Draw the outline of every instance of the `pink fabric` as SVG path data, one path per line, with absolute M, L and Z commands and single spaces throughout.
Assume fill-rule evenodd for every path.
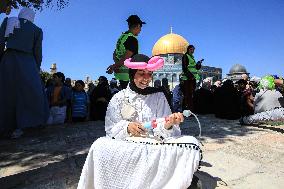
M 131 62 L 131 58 L 125 60 L 124 63 L 125 66 L 132 69 L 146 69 L 150 71 L 155 71 L 163 67 L 164 63 L 164 59 L 158 56 L 155 56 L 151 58 L 148 62 L 149 63 L 143 62 Z

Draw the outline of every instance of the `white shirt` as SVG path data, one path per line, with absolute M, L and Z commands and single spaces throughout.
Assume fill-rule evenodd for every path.
M 162 92 L 147 95 L 143 95 L 137 94 L 128 87 L 114 95 L 109 104 L 107 110 L 105 120 L 105 127 L 106 135 L 118 139 L 124 139 L 129 136 L 127 129 L 129 122 L 138 122 L 143 123 L 158 118 L 162 118 L 170 115 L 171 111 L 169 106 L 167 100 Z M 179 126 L 175 125 L 170 129 L 168 130 L 164 128 L 164 124 L 158 124 L 157 128 L 153 130 L 155 136 L 166 138 L 174 136 L 180 136 L 181 132 Z M 130 106 L 135 109 L 135 113 L 132 114 L 131 118 L 126 118 L 122 116 L 122 110 L 125 105 Z
M 266 111 L 268 111 L 274 109 L 278 107 L 283 107 L 284 102 L 282 94 L 278 91 L 274 90 L 260 90 L 260 92 L 256 94 L 254 104 L 254 113 L 260 113 Z
M 158 124 L 157 128 L 154 129 L 154 133 L 169 139 L 170 146 L 165 143 L 158 144 L 142 143 L 124 140 L 128 137 L 131 138 L 140 138 L 138 137 L 129 137 L 127 130 L 128 122 L 137 121 L 142 123 L 157 118 L 165 117 L 171 114 L 171 110 L 165 97 L 162 92 L 146 95 L 140 95 L 128 88 L 117 93 L 111 100 L 108 107 L 105 120 L 105 128 L 107 137 L 102 137 L 96 140 L 91 147 L 84 165 L 80 178 L 77 189 L 96 189 L 100 188 L 109 189 L 127 188 L 136 189 L 159 189 L 186 188 L 190 185 L 194 173 L 198 168 L 201 157 L 201 151 L 193 146 L 200 146 L 198 141 L 194 137 L 188 136 L 181 136 L 180 129 L 176 124 L 172 129 L 166 130 L 163 124 Z M 133 115 L 125 119 L 125 114 L 133 111 Z M 127 112 L 122 112 L 126 104 L 129 107 Z M 184 145 L 175 145 L 172 143 L 180 143 Z M 148 138 L 141 139 L 148 141 Z M 115 137 L 115 140 L 109 137 Z

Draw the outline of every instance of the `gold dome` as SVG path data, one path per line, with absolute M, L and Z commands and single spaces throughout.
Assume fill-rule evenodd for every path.
M 157 55 L 173 53 L 180 53 L 182 54 L 186 52 L 187 47 L 189 44 L 186 39 L 179 35 L 178 34 L 170 33 L 160 38 L 155 44 L 152 50 L 152 54 L 153 56 Z

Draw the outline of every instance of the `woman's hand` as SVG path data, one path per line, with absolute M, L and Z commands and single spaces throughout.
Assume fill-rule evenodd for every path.
M 276 79 L 275 78 L 274 83 L 278 86 L 284 85 L 284 80 L 282 79 Z
M 174 113 L 168 116 L 167 121 L 166 119 L 165 126 L 164 124 L 165 129 L 171 129 L 173 125 L 178 125 L 182 122 L 184 121 L 184 117 L 182 113 L 178 112 L 179 113 Z
M 146 130 L 140 123 L 136 122 L 130 122 L 127 128 L 127 132 L 132 136 L 141 136 L 141 134 L 146 134 Z

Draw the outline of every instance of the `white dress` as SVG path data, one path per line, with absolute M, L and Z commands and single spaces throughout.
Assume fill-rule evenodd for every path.
M 158 125 L 152 132 L 158 139 L 162 138 L 162 141 L 153 139 L 138 137 L 130 137 L 126 130 L 130 121 L 137 121 L 142 123 L 157 118 L 165 117 L 171 114 L 171 110 L 165 97 L 162 92 L 146 95 L 140 95 L 133 91 L 128 87 L 115 95 L 111 100 L 108 107 L 105 120 L 105 128 L 107 137 L 103 137 L 96 140 L 91 147 L 81 174 L 78 189 L 113 189 L 118 188 L 141 189 L 148 189 L 175 188 L 180 189 L 187 188 L 190 184 L 194 173 L 198 168 L 201 157 L 201 151 L 199 147 L 199 143 L 194 137 L 188 136 L 181 136 L 181 132 L 178 125 L 173 126 L 169 131 L 165 129 L 163 123 Z
M 105 127 L 106 135 L 118 139 L 124 139 L 130 135 L 127 132 L 127 127 L 129 123 L 133 121 L 143 123 L 149 121 L 153 119 L 166 117 L 171 114 L 170 108 L 166 98 L 165 99 L 164 93 L 160 92 L 148 95 L 140 95 L 133 91 L 129 87 L 121 91 L 114 96 L 109 103 L 108 108 L 106 114 L 105 123 Z M 164 138 L 181 135 L 180 129 L 178 125 L 174 126 L 172 130 L 166 130 L 163 124 L 159 124 L 154 130 L 154 134 L 158 136 L 162 136 Z M 133 115 L 124 115 L 125 113 L 133 112 Z

